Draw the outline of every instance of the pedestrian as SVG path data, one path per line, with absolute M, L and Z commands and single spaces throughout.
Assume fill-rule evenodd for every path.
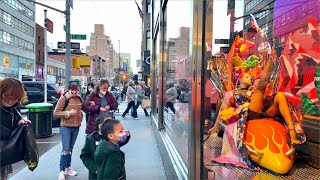
M 98 171 L 97 175 L 98 179 L 108 180 L 115 179 L 126 179 L 125 164 L 125 154 L 120 149 L 119 143 L 126 142 L 127 134 L 122 123 L 118 120 L 108 120 L 103 123 L 101 127 L 101 134 L 104 139 L 100 141 L 98 146 L 94 154 L 94 159 L 98 166 Z
M 83 109 L 88 113 L 89 111 L 89 118 L 87 123 L 85 132 L 87 135 L 93 133 L 91 132 L 97 131 L 95 123 L 97 116 L 102 114 L 107 113 L 113 110 L 117 110 L 118 106 L 118 103 L 114 97 L 108 90 L 110 86 L 109 81 L 106 79 L 101 79 L 97 85 L 96 85 L 94 90 L 88 95 L 86 99 L 83 103 Z
M 63 96 L 61 96 L 54 110 L 54 116 L 61 119 L 60 126 L 61 124 L 60 130 L 62 146 L 62 151 L 60 159 L 60 165 L 59 180 L 64 180 L 66 179 L 65 175 L 76 176 L 78 173 L 71 168 L 71 159 L 73 147 L 76 141 L 83 116 L 82 111 L 82 100 L 79 94 L 79 87 L 77 83 L 74 82 L 69 85 L 68 90 Z
M 94 88 L 94 84 L 91 82 L 87 84 L 86 94 L 85 95 L 83 99 L 85 101 L 87 96 L 92 92 Z M 89 112 L 87 113 L 86 114 L 86 124 L 88 121 L 90 112 Z
M 23 84 L 18 80 L 13 78 L 6 78 L 0 81 L 0 107 L 1 135 L 1 140 L 5 140 L 9 138 L 11 132 L 21 124 L 27 124 L 32 122 L 29 120 L 22 119 L 20 112 L 16 109 L 27 100 L 26 92 L 25 92 Z M 12 173 L 12 165 L 6 165 L 8 166 L 1 167 L 1 180 L 5 180 L 8 178 L 8 174 Z M 1 161 L 6 159 L 11 157 L 1 157 Z
M 125 101 L 126 98 L 126 94 L 128 86 L 126 83 L 121 92 L 121 95 L 122 101 Z
M 145 82 L 143 81 L 139 81 L 139 86 L 137 88 L 137 103 L 135 109 L 137 110 L 141 104 L 142 100 L 144 99 L 148 99 L 148 98 L 145 94 Z M 146 117 L 150 116 L 149 115 L 146 109 L 143 109 Z
M 81 159 L 83 163 L 89 171 L 89 180 L 93 180 L 97 179 L 97 170 L 98 166 L 94 160 L 94 153 L 98 145 L 100 140 L 102 139 L 101 129 L 101 125 L 106 121 L 112 119 L 112 114 L 107 114 L 99 116 L 98 116 L 96 120 L 96 124 L 98 131 L 96 131 L 87 136 L 86 137 L 85 145 L 84 146 L 81 151 L 80 158 Z M 119 143 L 120 147 L 128 143 L 128 142 L 130 138 L 130 134 L 127 130 L 127 137 L 125 142 Z
M 128 113 L 131 108 L 133 109 L 133 111 L 131 115 L 134 119 L 138 119 L 136 110 L 135 106 L 136 107 L 135 103 L 136 97 L 136 93 L 134 89 L 135 83 L 131 81 L 128 86 L 126 94 L 128 103 L 126 110 L 123 112 L 122 117 L 124 118 L 127 113 Z
M 177 90 L 174 86 L 174 83 L 172 82 L 168 82 L 167 85 L 168 88 L 166 92 L 166 99 L 167 99 L 165 107 L 168 108 L 170 108 L 173 113 L 175 113 L 175 110 L 174 105 L 177 99 L 178 95 Z

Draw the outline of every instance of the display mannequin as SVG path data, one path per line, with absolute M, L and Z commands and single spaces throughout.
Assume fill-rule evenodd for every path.
M 243 158 L 245 163 L 251 168 L 257 168 L 257 166 L 252 163 L 248 154 L 246 146 L 242 143 L 244 135 L 246 131 L 246 120 L 256 120 L 266 118 L 272 118 L 276 117 L 279 112 L 284 120 L 287 127 L 288 133 L 290 136 L 291 150 L 286 153 L 287 156 L 291 156 L 295 151 L 292 144 L 300 144 L 305 141 L 305 136 L 299 123 L 294 123 L 292 118 L 290 109 L 284 93 L 280 92 L 274 95 L 265 97 L 265 92 L 270 79 L 274 64 L 273 60 L 269 60 L 266 65 L 262 74 L 259 82 L 257 86 L 252 90 L 252 76 L 247 72 L 243 71 L 239 76 L 238 80 L 239 86 L 235 89 L 226 93 L 224 98 L 223 103 L 220 109 L 219 114 L 214 126 L 209 130 L 209 133 L 216 133 L 220 131 L 220 126 L 219 124 L 221 120 L 222 112 L 225 108 L 233 107 L 237 118 L 237 137 L 236 141 L 237 147 L 239 152 Z M 297 135 L 299 139 L 297 139 Z

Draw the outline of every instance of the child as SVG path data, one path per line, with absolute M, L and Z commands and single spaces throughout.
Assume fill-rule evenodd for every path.
M 112 114 L 107 114 L 99 116 L 98 116 L 96 120 L 96 124 L 98 131 L 96 131 L 87 136 L 86 139 L 85 144 L 82 150 L 80 155 L 80 159 L 82 160 L 84 165 L 86 166 L 89 171 L 89 179 L 92 180 L 98 179 L 97 178 L 97 167 L 98 167 L 94 160 L 94 153 L 99 142 L 102 138 L 101 131 L 101 125 L 107 120 L 113 119 L 112 118 Z M 126 133 L 127 137 L 125 142 L 121 143 L 119 143 L 119 146 L 123 146 L 124 145 L 129 141 L 130 137 L 130 134 L 127 130 Z
M 101 127 L 101 131 L 102 135 L 105 139 L 100 141 L 98 146 L 94 154 L 94 159 L 98 166 L 98 179 L 110 180 L 111 179 L 126 179 L 125 166 L 125 155 L 120 149 L 118 142 L 125 142 L 127 137 L 125 132 L 124 127 L 120 121 L 116 120 L 108 120 L 103 123 Z

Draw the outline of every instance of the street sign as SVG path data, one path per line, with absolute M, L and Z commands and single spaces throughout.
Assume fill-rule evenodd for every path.
M 82 40 L 86 40 L 86 35 L 76 34 L 71 34 L 71 39 Z
M 72 43 L 71 41 L 71 47 L 69 48 L 74 49 L 80 49 L 80 43 Z M 58 48 L 60 48 L 65 49 L 66 47 L 66 42 L 58 42 Z
M 125 68 L 114 68 L 114 71 L 118 72 L 123 71 L 125 71 Z
M 51 33 L 53 33 L 53 23 L 50 19 L 46 18 L 45 21 L 45 27 L 47 28 L 47 32 L 48 31 Z

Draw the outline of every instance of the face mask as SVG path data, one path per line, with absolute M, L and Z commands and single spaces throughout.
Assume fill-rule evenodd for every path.
M 103 95 L 107 94 L 106 93 L 106 91 L 99 90 L 101 91 L 99 92 Z
M 91 92 L 91 91 L 94 89 L 90 88 L 87 90 Z
M 12 107 L 14 105 L 6 104 L 8 103 L 3 103 L 3 106 L 6 107 Z
M 127 137 L 126 134 L 127 133 L 122 133 L 124 134 L 120 134 L 116 135 L 120 138 L 118 141 L 118 143 L 124 143 L 125 142 Z

